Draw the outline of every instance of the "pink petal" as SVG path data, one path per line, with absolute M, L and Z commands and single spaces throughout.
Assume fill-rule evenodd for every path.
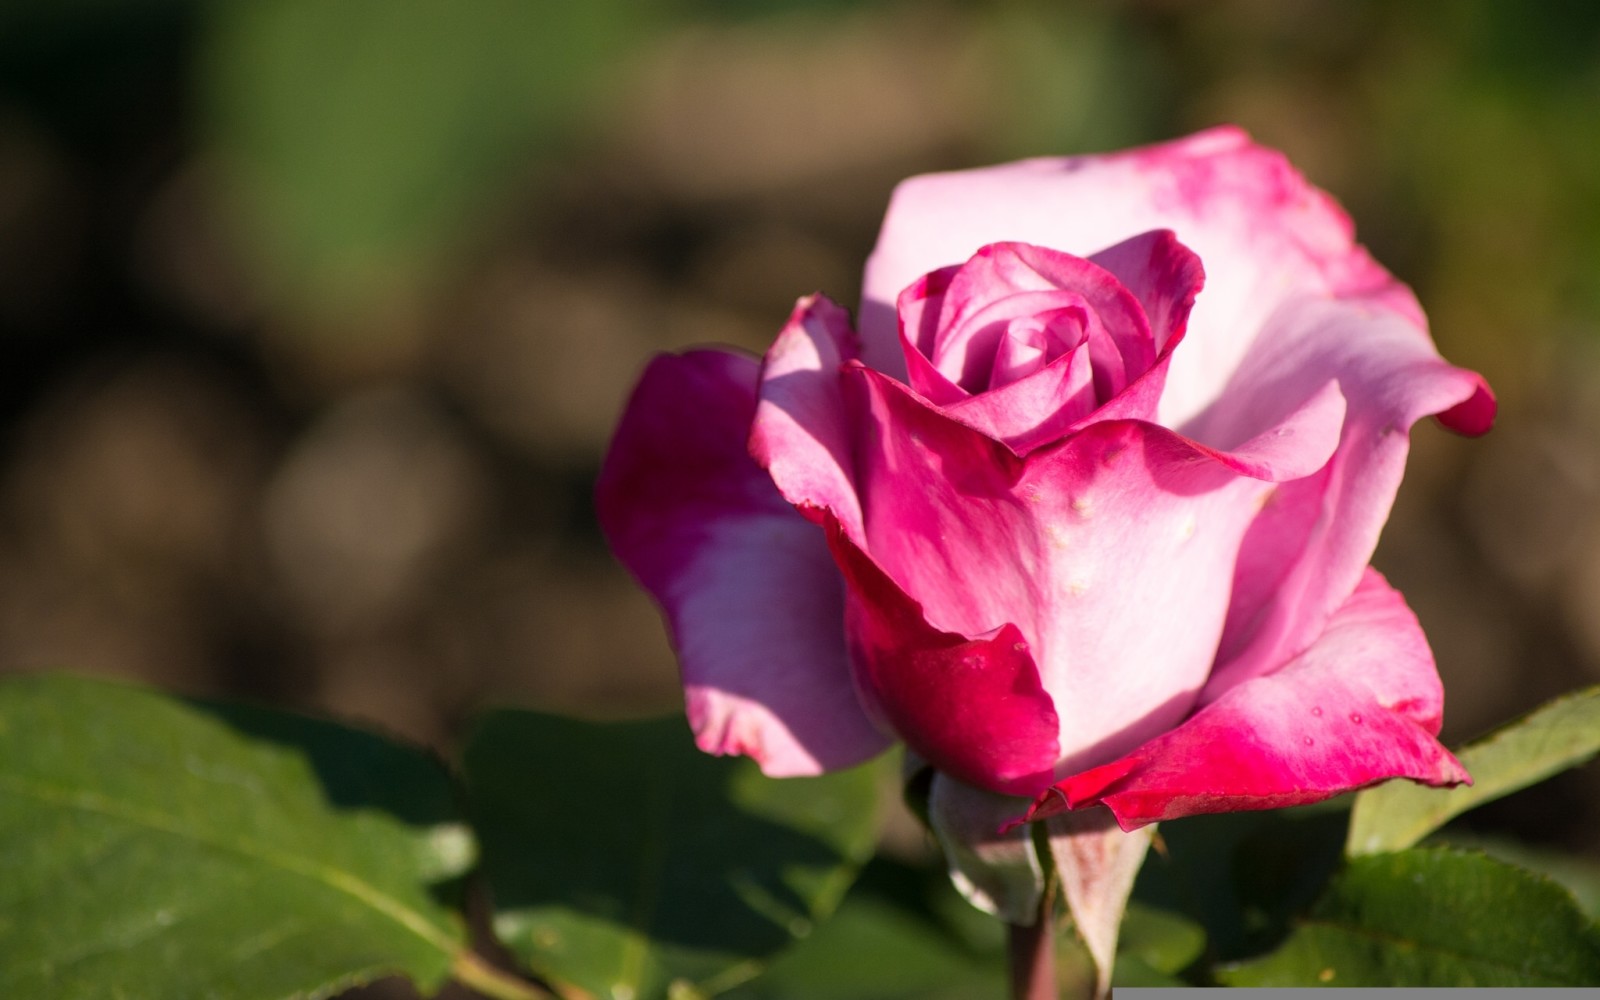
M 1226 448 L 1239 438 L 1279 425 L 1285 413 L 1333 377 L 1346 401 L 1346 416 L 1339 448 L 1329 465 L 1315 476 L 1282 485 L 1244 539 L 1233 581 L 1233 602 L 1218 654 L 1218 668 L 1204 697 L 1211 701 L 1233 685 L 1273 669 L 1311 643 L 1357 583 L 1373 552 L 1402 477 L 1410 425 L 1425 415 L 1456 410 L 1469 419 L 1481 413 L 1487 389 L 1478 375 L 1440 361 L 1422 328 L 1399 314 L 1354 303 L 1307 297 L 1285 305 L 1268 324 L 1256 346 L 1214 405 L 1191 421 L 1189 428 L 1198 439 Z
M 1021 455 L 1057 440 L 1073 426 L 1095 412 L 1092 363 L 1086 346 L 1064 355 L 1034 374 L 996 389 L 960 400 L 944 408 L 946 415 L 985 436 L 1004 443 L 1014 452 Z M 908 363 L 915 366 L 918 358 L 908 358 Z
M 867 429 L 856 450 L 870 558 L 921 610 L 931 628 L 973 638 L 1015 625 L 1038 667 L 1059 719 L 1062 767 L 1085 767 L 1127 751 L 1186 717 L 1211 668 L 1228 601 L 1226 587 L 1239 541 L 1271 486 L 1260 479 L 1304 475 L 1325 463 L 1337 440 L 1343 402 L 1330 385 L 1281 428 L 1231 455 L 1210 451 L 1156 425 L 1131 421 L 1098 422 L 1057 444 L 1019 459 L 1003 446 L 962 425 L 888 378 L 857 366 Z M 915 747 L 913 731 L 899 729 Z
M 801 299 L 763 361 L 758 392 L 759 399 L 748 442 L 749 454 L 768 471 L 782 496 L 808 514 L 826 509 L 842 522 L 853 539 L 862 539 L 860 508 L 852 478 L 852 432 L 841 389 L 840 370 L 843 363 L 856 357 L 857 343 L 846 311 L 822 295 Z
M 1120 760 L 1066 778 L 1036 800 L 1027 820 L 1097 804 L 1109 806 L 1124 829 L 1194 814 L 1283 807 L 1313 802 L 1397 776 L 1441 787 L 1471 780 L 1454 757 L 1437 742 L 1443 696 L 1433 659 L 1418 623 L 1402 599 L 1376 572 L 1368 569 L 1355 593 L 1338 611 L 1321 637 L 1301 656 L 1278 671 L 1240 685 L 1178 727 L 1154 739 Z
M 921 608 L 852 543 L 837 521 L 829 518 L 829 542 L 849 585 L 852 640 L 864 687 L 886 720 L 911 748 L 941 772 L 965 783 L 1009 795 L 1032 796 L 1049 784 L 1058 755 L 1056 714 L 1020 633 L 1008 623 L 987 634 L 971 637 L 934 628 L 926 621 Z
M 682 669 L 689 719 L 700 747 L 710 753 L 751 755 L 771 776 L 804 775 L 849 766 L 879 753 L 891 742 L 872 726 L 856 697 L 843 634 L 843 587 L 822 531 L 794 511 L 745 451 L 746 436 L 755 407 L 756 362 L 747 357 L 711 350 L 656 357 L 646 370 L 625 411 L 596 486 L 599 520 L 616 555 L 661 606 Z

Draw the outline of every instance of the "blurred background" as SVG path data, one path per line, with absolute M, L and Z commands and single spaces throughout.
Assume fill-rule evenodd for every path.
M 954 0 L 470 0 L 9 0 L 0 7 L 0 670 L 66 668 L 329 713 L 446 749 L 472 711 L 492 702 L 613 716 L 675 706 L 676 672 L 652 608 L 605 552 L 590 509 L 591 482 L 624 397 L 650 352 L 713 341 L 763 350 L 799 295 L 821 289 L 851 304 L 891 186 L 909 173 L 1149 142 L 1229 120 L 1278 148 L 1346 205 L 1375 256 L 1419 292 L 1445 356 L 1486 374 L 1504 401 L 1498 429 L 1474 443 L 1419 425 L 1409 475 L 1377 560 L 1422 617 L 1447 683 L 1446 740 L 1457 743 L 1563 690 L 1600 681 L 1600 5 L 1583 2 L 1300 0 L 985 3 Z M 1600 778 L 1591 767 L 1480 812 L 1475 824 L 1600 857 Z

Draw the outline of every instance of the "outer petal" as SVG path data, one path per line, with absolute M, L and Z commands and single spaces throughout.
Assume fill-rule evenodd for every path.
M 836 520 L 829 518 L 829 540 L 850 589 L 851 638 L 865 687 L 886 720 L 911 748 L 940 771 L 966 783 L 1008 795 L 1031 796 L 1049 784 L 1058 755 L 1058 718 L 1025 643 L 1015 626 L 1004 625 L 986 634 L 971 637 L 931 627 L 919 606 L 852 543 Z
M 1453 756 L 1436 741 L 1442 715 L 1442 691 L 1430 651 L 1415 617 L 1379 574 L 1371 569 L 1313 646 L 1278 672 L 1243 683 L 1178 727 L 1119 760 L 1067 778 L 1039 798 L 1027 816 L 1029 820 L 1095 804 L 1109 806 L 1125 830 L 1184 815 L 1290 806 L 1312 802 L 1397 776 L 1437 786 L 1457 784 L 1471 780 Z
M 749 454 L 768 471 L 784 498 L 804 511 L 829 510 L 840 520 L 852 539 L 861 540 L 861 512 L 853 480 L 852 431 L 840 379 L 841 365 L 857 357 L 857 342 L 846 311 L 822 295 L 801 298 L 763 362 L 758 393 L 759 399 L 749 438 Z
M 891 742 L 873 727 L 856 698 L 843 635 L 843 590 L 822 532 L 790 508 L 745 450 L 746 436 L 755 407 L 756 363 L 750 358 L 720 351 L 696 351 L 681 356 L 659 355 L 646 370 L 624 414 L 597 484 L 598 517 L 616 555 L 661 605 L 683 672 L 689 720 L 703 751 L 747 754 L 776 776 L 813 774 L 858 763 L 883 750 Z
M 1373 552 L 1402 477 L 1410 426 L 1423 416 L 1457 409 L 1464 420 L 1491 414 L 1494 406 L 1480 377 L 1440 361 L 1421 328 L 1399 314 L 1358 303 L 1307 297 L 1288 302 L 1268 322 L 1254 350 L 1235 374 L 1217 402 L 1190 423 L 1196 437 L 1224 448 L 1273 426 L 1330 377 L 1335 379 L 1349 406 L 1337 453 L 1318 475 L 1281 486 L 1243 542 L 1233 585 L 1233 601 L 1218 655 L 1218 667 L 1204 697 L 1213 700 L 1234 685 L 1276 667 L 1307 646 L 1357 584 Z
M 1210 671 L 1229 596 L 1216 582 L 1230 577 L 1240 539 L 1274 480 L 1305 475 L 1325 463 L 1335 444 L 1344 404 L 1331 385 L 1293 419 L 1232 455 L 1213 452 L 1155 425 L 1133 421 L 1097 422 L 1055 446 L 1019 459 L 1005 447 L 956 422 L 882 374 L 855 367 L 862 392 L 863 433 L 857 451 L 871 561 L 913 599 L 934 629 L 974 638 L 1012 624 L 1026 642 L 1060 718 L 1061 767 L 1079 768 L 1113 758 L 1185 718 Z M 1008 791 L 968 771 L 963 781 Z M 915 732 L 896 725 L 915 747 Z

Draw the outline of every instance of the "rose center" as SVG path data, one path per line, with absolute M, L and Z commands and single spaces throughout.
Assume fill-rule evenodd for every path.
M 1086 341 L 1089 318 L 1082 306 L 1074 304 L 1040 314 L 1018 317 L 1006 322 L 998 338 L 987 383 L 977 390 L 994 389 L 1030 376 L 1068 353 L 1078 350 Z

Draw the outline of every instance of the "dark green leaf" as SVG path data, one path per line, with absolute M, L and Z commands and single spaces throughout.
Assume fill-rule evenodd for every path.
M 1474 834 L 1463 830 L 1449 829 L 1428 842 L 1481 851 L 1491 857 L 1548 877 L 1571 892 L 1580 907 L 1591 919 L 1600 920 L 1600 861 L 1503 836 Z
M 1153 908 L 1133 901 L 1125 912 L 1119 935 L 1116 971 L 1136 967 L 1167 976 L 1175 975 L 1193 963 L 1203 953 L 1206 941 L 1204 930 L 1195 922 L 1172 912 Z M 1131 982 L 1122 982 L 1119 976 L 1120 985 L 1137 985 Z
M 1348 814 L 1342 800 L 1293 809 L 1194 816 L 1161 824 L 1156 848 L 1151 851 L 1135 885 L 1134 899 L 1145 906 L 1189 917 L 1203 928 L 1212 957 L 1228 960 L 1257 953 L 1282 939 L 1292 916 L 1313 903 L 1340 860 Z
M 1281 948 L 1265 957 L 1224 970 L 1219 978 L 1233 986 L 1305 986 L 1312 985 L 1402 987 L 1600 986 L 1600 931 L 1583 915 L 1568 892 L 1544 878 L 1478 854 L 1441 849 L 1416 849 L 1398 853 L 1355 858 Z
M 1457 756 L 1474 778 L 1474 785 L 1438 790 L 1397 780 L 1358 794 L 1353 812 L 1346 852 L 1353 855 L 1399 850 L 1413 845 L 1458 814 L 1538 782 L 1600 754 L 1600 686 L 1559 698 L 1467 747 Z
M 871 850 L 876 828 L 878 774 L 871 766 L 813 779 L 768 780 L 746 759 L 708 757 L 695 749 L 682 717 L 631 723 L 590 723 L 527 712 L 498 712 L 485 719 L 467 746 L 465 768 L 495 905 L 495 928 L 509 948 L 544 977 L 622 1000 L 664 995 L 675 980 L 709 995 L 754 976 L 768 957 L 801 936 L 835 907 Z
M 62 676 L 29 676 L 0 682 L 0 970 L 0 996 L 74 1000 L 114 996 L 245 1000 L 328 996 L 345 985 L 403 972 L 427 990 L 441 983 L 464 944 L 459 921 L 435 898 L 437 883 L 460 874 L 472 862 L 472 839 L 455 820 L 447 776 L 423 754 L 336 725 L 267 712 L 197 706 L 132 687 Z

